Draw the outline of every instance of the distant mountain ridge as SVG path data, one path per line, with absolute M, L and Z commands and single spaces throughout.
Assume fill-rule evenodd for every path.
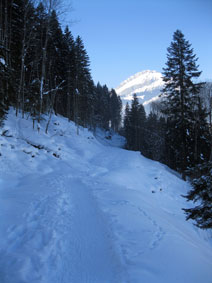
M 124 105 L 132 100 L 133 95 L 135 92 L 139 100 L 139 102 L 143 104 L 148 112 L 149 112 L 149 107 L 151 102 L 157 100 L 162 88 L 163 88 L 164 84 L 161 73 L 153 70 L 147 70 L 145 71 L 139 72 L 125 80 L 115 89 L 117 94 L 121 97 L 122 100 Z

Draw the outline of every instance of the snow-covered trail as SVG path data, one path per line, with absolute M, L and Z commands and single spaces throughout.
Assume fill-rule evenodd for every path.
M 14 225 L 9 227 L 5 236 L 5 241 L 0 246 L 0 283 L 35 282 L 46 282 L 79 283 L 83 282 L 87 283 L 92 282 L 124 282 L 120 260 L 114 249 L 111 237 L 111 232 L 108 228 L 104 217 L 92 195 L 92 190 L 82 182 L 83 174 L 81 178 L 73 176 L 73 170 L 70 174 L 70 167 L 63 164 L 63 172 L 60 170 L 49 173 L 37 179 L 33 178 L 38 191 L 33 195 L 31 203 L 28 195 L 29 181 L 22 183 L 20 200 L 16 198 L 16 202 L 21 202 L 25 195 L 30 204 L 23 215 L 16 215 L 22 224 Z M 80 172 L 75 172 L 76 176 Z M 24 211 L 17 210 L 21 213 Z
M 132 152 L 109 147 L 105 151 L 94 157 L 92 161 L 96 166 L 95 181 L 93 190 L 101 206 L 105 213 L 111 221 L 110 225 L 115 233 L 114 241 L 120 249 L 128 275 L 129 282 L 138 283 L 162 283 L 167 282 L 178 283 L 211 282 L 212 259 L 211 244 L 206 241 L 198 242 L 202 231 L 194 227 L 192 223 L 186 222 L 182 208 L 188 205 L 182 195 L 184 195 L 188 188 L 188 184 L 184 182 L 165 166 L 157 162 L 154 162 L 143 157 L 137 152 Z
M 54 117 L 47 136 L 42 131 L 39 135 L 32 129 L 30 121 L 20 119 L 16 120 L 12 114 L 5 125 L 11 137 L 0 137 L 0 283 L 150 283 L 211 283 L 212 273 L 212 249 L 209 234 L 194 227 L 192 223 L 186 222 L 182 208 L 188 205 L 181 195 L 186 193 L 189 186 L 163 165 L 144 158 L 137 152 L 132 152 L 110 146 L 113 141 L 105 140 L 101 143 L 101 134 L 98 142 L 89 131 L 81 129 L 78 137 L 74 125 L 59 117 Z M 41 145 L 39 150 L 35 145 Z

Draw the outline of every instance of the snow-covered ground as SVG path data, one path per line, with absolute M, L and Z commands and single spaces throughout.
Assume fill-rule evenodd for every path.
M 7 120 L 0 134 L 4 132 L 0 140 L 0 283 L 103 283 L 212 283 L 212 242 L 210 233 L 197 229 L 191 222 L 186 222 L 182 208 L 188 206 L 187 201 L 180 195 L 185 194 L 190 187 L 162 164 L 146 159 L 137 152 L 127 151 L 116 146 L 124 142 L 119 138 L 105 139 L 100 131 L 96 138 L 86 129 L 80 129 L 78 136 L 74 124 L 61 117 L 53 117 L 48 134 L 45 134 L 45 120 L 41 124 L 40 133 L 32 129 L 32 121 L 20 118 L 16 119 L 11 109 Z

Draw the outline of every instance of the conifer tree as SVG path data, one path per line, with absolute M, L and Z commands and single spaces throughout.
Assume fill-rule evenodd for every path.
M 121 116 L 122 102 L 119 96 L 118 97 L 114 89 L 112 89 L 110 93 L 110 114 L 111 128 L 116 132 L 118 132 L 120 126 L 121 120 Z
M 12 76 L 13 78 L 13 70 L 11 64 L 11 51 L 10 47 L 11 39 L 11 21 L 12 1 L 2 0 L 0 3 L 0 59 L 0 118 L 2 121 L 7 111 L 13 91 Z
M 96 129 L 96 127 L 102 127 L 102 117 L 101 113 L 102 109 L 101 110 L 102 104 L 101 104 L 103 93 L 103 88 L 99 82 L 98 82 L 96 86 L 95 87 L 95 92 L 94 105 L 93 122 L 93 126 L 95 131 Z
M 62 52 L 63 48 L 63 34 L 59 23 L 57 17 L 56 11 L 53 10 L 50 18 L 49 29 L 49 38 L 47 47 L 46 80 L 47 94 L 45 98 L 46 106 L 46 110 L 51 112 L 53 108 L 56 114 L 57 113 L 58 107 L 59 98 L 62 92 L 63 83 L 65 82 L 66 78 L 66 73 L 64 67 L 66 63 L 66 58 L 64 57 Z
M 75 43 L 74 38 L 71 32 L 67 26 L 65 29 L 63 37 L 64 46 L 62 51 L 62 55 L 65 60 L 63 68 L 65 69 L 66 75 L 65 91 L 61 97 L 61 108 L 60 113 L 66 113 L 65 115 L 68 117 L 69 121 L 74 119 L 74 111 L 73 107 L 74 103 L 74 91 L 76 87 L 76 82 L 75 78 L 76 78 L 75 47 Z
M 126 146 L 128 149 L 141 151 L 142 154 L 145 154 L 146 146 L 145 136 L 146 126 L 146 115 L 145 110 L 142 104 L 139 104 L 139 102 L 136 94 L 133 94 L 133 99 L 131 103 L 131 107 L 127 104 L 125 111 L 124 125 L 124 129 L 125 135 L 127 142 Z
M 8 90 L 8 88 L 10 81 L 10 74 L 11 74 L 9 69 L 8 66 L 5 61 L 4 56 L 0 56 L 0 125 L 1 127 L 1 123 L 4 119 L 8 109 L 9 104 L 8 97 L 6 94 Z
M 83 42 L 80 36 L 78 36 L 75 41 L 75 55 L 76 71 L 76 75 L 75 82 L 76 87 L 74 91 L 74 113 L 75 111 L 74 119 L 77 124 L 82 124 L 80 125 L 86 126 L 89 120 L 89 116 L 91 112 L 91 104 L 89 104 L 89 102 L 93 85 L 92 78 L 91 80 L 90 67 L 89 69 L 90 64 L 88 55 Z
M 94 102 L 94 113 L 96 122 L 96 126 L 107 130 L 109 129 L 110 113 L 110 93 L 108 87 L 105 85 L 101 86 L 101 85 L 99 82 L 96 87 L 96 90 Z
M 124 123 L 124 135 L 126 139 L 127 144 L 126 145 L 127 149 L 129 147 L 131 135 L 130 137 L 130 109 L 128 101 L 125 108 Z
M 136 94 L 134 94 L 133 97 L 132 104 L 131 102 L 130 118 L 131 132 L 132 138 L 132 142 L 131 149 L 136 150 L 144 151 L 144 143 L 145 130 L 146 114 L 144 108 L 142 104 L 139 104 L 139 102 Z
M 199 77 L 201 73 L 198 68 L 196 55 L 193 54 L 193 50 L 190 43 L 185 38 L 181 31 L 177 30 L 173 36 L 173 40 L 168 50 L 166 68 L 163 69 L 163 79 L 165 83 L 163 90 L 164 104 L 165 104 L 163 112 L 167 115 L 168 131 L 167 129 L 166 138 L 169 142 L 169 147 L 171 160 L 168 160 L 168 164 L 173 168 L 178 170 L 182 173 L 182 177 L 185 178 L 185 171 L 189 165 L 188 154 L 189 156 L 189 144 L 192 137 L 190 131 L 193 122 L 192 115 L 193 109 L 197 102 L 198 94 L 202 85 L 199 83 L 194 83 L 193 80 Z
M 147 118 L 146 124 L 146 128 L 145 137 L 147 145 L 146 148 L 146 156 L 151 159 L 160 161 L 161 152 L 162 154 L 161 138 L 159 134 L 159 122 L 156 114 L 152 112 L 151 111 Z
M 193 188 L 191 189 L 185 197 L 186 197 L 188 201 L 193 201 L 194 203 L 198 202 L 198 205 L 192 208 L 187 209 L 183 209 L 187 215 L 187 219 L 193 219 L 198 227 L 205 229 L 212 229 L 212 162 L 210 161 L 198 165 L 193 168 L 189 172 L 192 178 L 193 178 L 191 183 Z
M 26 105 L 30 98 L 29 91 L 29 83 L 30 77 L 29 73 L 31 68 L 31 59 L 29 55 L 30 51 L 30 48 L 33 44 L 33 39 L 35 34 L 34 25 L 35 21 L 34 14 L 34 8 L 31 0 L 18 1 L 16 0 L 14 12 L 13 11 L 14 16 L 12 38 L 11 47 L 13 68 L 16 73 L 16 91 L 17 95 L 16 102 L 16 116 L 18 111 L 22 109 L 22 116 L 24 116 L 25 106 L 26 108 L 27 111 L 29 105 Z
M 210 138 L 209 125 L 207 120 L 207 116 L 208 114 L 206 109 L 203 105 L 202 101 L 200 97 L 197 97 L 197 102 L 193 110 L 193 114 L 192 119 L 193 117 L 193 123 L 191 124 L 192 128 L 190 130 L 190 135 L 191 137 L 189 145 L 189 153 L 188 157 L 190 167 L 200 164 L 209 160 L 210 156 L 210 148 L 211 150 L 210 142 Z

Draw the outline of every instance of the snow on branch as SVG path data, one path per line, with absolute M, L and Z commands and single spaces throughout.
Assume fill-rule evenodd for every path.
M 61 90 L 64 88 L 60 86 L 66 81 L 64 79 L 60 84 L 53 89 L 50 90 L 43 93 L 45 95 L 47 95 L 52 92 L 58 92 L 56 91 Z

